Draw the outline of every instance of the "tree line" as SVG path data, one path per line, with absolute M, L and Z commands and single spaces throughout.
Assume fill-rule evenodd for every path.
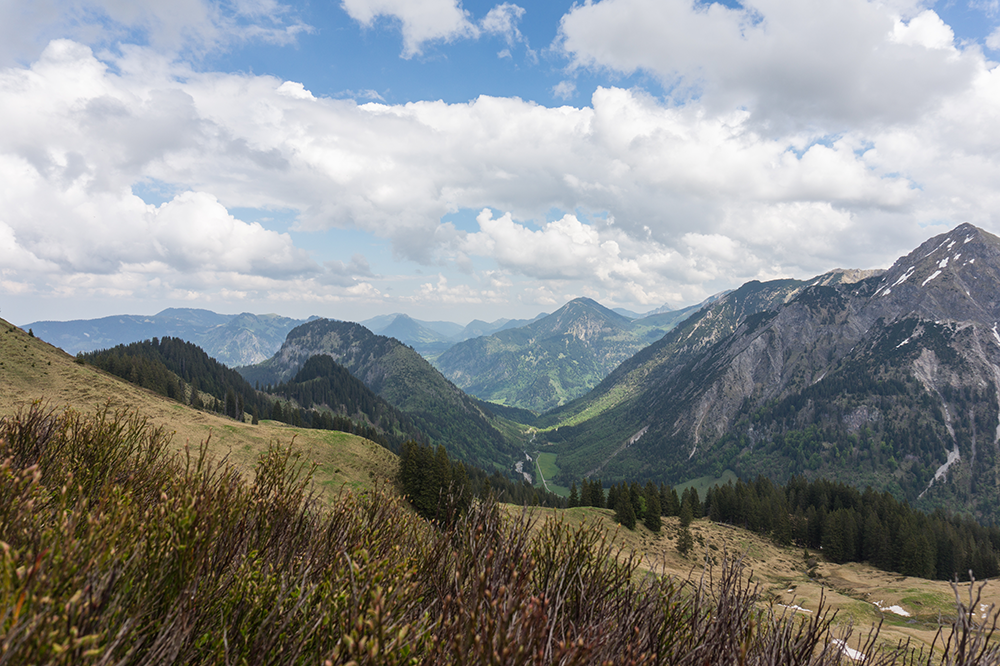
M 198 346 L 178 338 L 166 337 L 119 345 L 109 349 L 77 354 L 78 362 L 86 362 L 127 381 L 198 409 L 210 411 L 242 421 L 249 415 L 251 422 L 256 425 L 261 418 L 276 420 L 298 427 L 346 432 L 367 438 L 395 452 L 404 438 L 395 428 L 383 430 L 365 419 L 373 411 L 377 423 L 378 415 L 389 411 L 370 398 L 366 398 L 356 385 L 362 383 L 348 374 L 350 387 L 341 392 L 344 399 L 337 405 L 345 409 L 351 409 L 356 418 L 324 409 L 304 408 L 294 402 L 295 382 L 285 385 L 289 392 L 284 401 L 255 388 L 237 372 L 214 360 Z M 405 435 L 419 438 L 420 434 L 409 425 Z M 399 416 L 392 416 L 386 425 L 392 426 L 400 422 Z M 316 368 L 311 366 L 307 372 L 316 372 Z
M 777 486 L 764 476 L 750 483 L 740 481 L 711 489 L 705 499 L 706 514 L 714 521 L 737 525 L 766 536 L 783 545 L 795 544 L 821 550 L 825 558 L 836 563 L 865 561 L 881 569 L 919 577 L 947 580 L 967 577 L 970 571 L 977 580 L 1000 574 L 1000 528 L 984 526 L 967 517 L 947 514 L 940 510 L 927 514 L 914 509 L 886 492 L 877 492 L 869 488 L 863 491 L 846 484 L 821 479 L 809 481 L 802 477 L 793 477 L 785 487 Z
M 513 481 L 496 472 L 490 474 L 475 466 L 467 466 L 460 461 L 452 461 L 443 446 L 432 446 L 410 440 L 402 444 L 399 451 L 399 464 L 398 481 L 403 494 L 420 516 L 449 524 L 467 511 L 473 498 L 491 498 L 496 501 L 524 506 L 542 506 L 564 508 L 567 502 L 553 493 L 535 487 L 523 480 Z

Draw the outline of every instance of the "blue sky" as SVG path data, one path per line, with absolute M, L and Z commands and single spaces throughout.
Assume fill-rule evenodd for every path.
M 883 268 L 925 238 L 966 221 L 1000 233 L 1000 7 L 996 1 L 764 0 L 746 4 L 645 0 L 545 2 L 190 0 L 41 0 L 0 4 L 0 146 L 0 316 L 17 323 L 191 307 L 354 319 L 401 311 L 423 319 L 471 320 L 535 316 L 580 295 L 641 312 L 667 304 L 678 308 L 751 279 L 806 278 L 838 267 Z

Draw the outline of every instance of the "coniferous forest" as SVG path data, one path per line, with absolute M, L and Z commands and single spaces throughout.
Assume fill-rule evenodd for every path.
M 915 509 L 886 492 L 861 491 L 844 483 L 795 477 L 782 487 L 763 476 L 752 482 L 737 481 L 709 488 L 702 503 L 696 490 L 687 487 L 679 498 L 674 488 L 662 483 L 657 489 L 650 481 L 644 488 L 635 482 L 616 484 L 605 493 L 600 480 L 583 480 L 579 496 L 574 482 L 568 506 L 592 506 L 613 509 L 616 521 L 633 530 L 638 520 L 657 532 L 659 516 L 684 516 L 682 524 L 701 517 L 740 527 L 769 538 L 779 545 L 811 548 L 821 552 L 826 560 L 837 563 L 865 562 L 884 570 L 927 579 L 960 580 L 992 578 L 1000 574 L 1000 527 L 983 525 L 970 518 L 938 511 L 929 514 Z
M 293 380 L 266 391 L 257 390 L 237 372 L 215 361 L 196 345 L 176 338 L 164 337 L 77 355 L 78 360 L 94 365 L 111 374 L 175 400 L 241 420 L 249 413 L 251 420 L 271 419 L 299 427 L 342 431 L 362 436 L 395 451 L 406 438 L 424 438 L 406 416 L 375 395 L 359 381 L 326 357 L 320 356 L 310 359 Z M 334 379 L 317 377 L 317 372 L 336 372 Z

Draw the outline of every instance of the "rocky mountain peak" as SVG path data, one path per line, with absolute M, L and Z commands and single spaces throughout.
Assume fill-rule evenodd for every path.
M 912 315 L 935 321 L 968 321 L 992 327 L 1000 318 L 1000 295 L 997 288 L 1000 283 L 1000 239 L 970 224 L 962 224 L 951 231 L 929 239 L 912 252 L 898 260 L 878 281 L 870 298 L 873 312 L 889 321 Z

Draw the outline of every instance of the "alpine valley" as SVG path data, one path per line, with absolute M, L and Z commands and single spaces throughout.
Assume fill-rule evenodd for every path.
M 884 271 L 835 270 L 808 280 L 754 281 L 695 306 L 637 316 L 581 298 L 534 320 L 456 323 L 416 320 L 399 313 L 358 323 L 312 318 L 305 322 L 258 315 L 218 315 L 205 311 L 168 311 L 141 322 L 127 316 L 75 323 L 75 338 L 51 321 L 34 324 L 39 336 L 72 350 L 84 338 L 119 343 L 106 325 L 125 326 L 125 334 L 177 335 L 199 345 L 214 339 L 211 355 L 237 368 L 249 384 L 219 378 L 218 401 L 232 388 L 234 405 L 252 406 L 266 419 L 280 413 L 287 422 L 330 422 L 329 414 L 358 421 L 354 433 L 370 427 L 392 443 L 410 437 L 445 448 L 452 458 L 558 490 L 587 479 L 600 479 L 606 487 L 624 481 L 678 484 L 763 475 L 783 484 L 795 476 L 828 479 L 888 492 L 923 509 L 943 508 L 993 522 L 1000 516 L 1000 239 L 969 224 L 929 240 Z M 144 355 L 177 377 L 176 394 L 193 395 L 189 385 L 209 386 L 209 379 L 190 376 L 194 356 L 176 343 L 152 343 L 119 352 Z M 266 323 L 272 337 L 287 326 L 282 343 L 272 342 L 264 361 L 259 336 L 226 335 L 227 326 L 261 331 Z M 152 327 L 161 318 L 170 326 Z

